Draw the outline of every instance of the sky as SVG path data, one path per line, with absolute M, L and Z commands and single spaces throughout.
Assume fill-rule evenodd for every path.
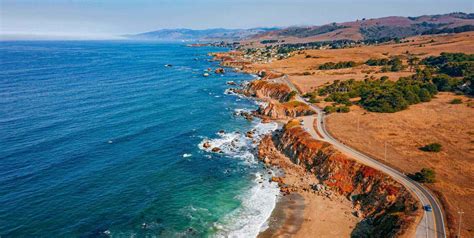
M 390 16 L 417 16 L 427 14 L 437 14 L 461 11 L 469 13 L 474 13 L 474 0 L 342 0 L 286 0 L 159 0 L 0 0 L 0 34 L 11 34 L 79 36 L 100 37 L 138 33 L 167 28 L 190 28 L 194 29 L 217 28 L 242 28 L 305 25 L 319 25 L 334 22 L 352 21 L 357 19 Z

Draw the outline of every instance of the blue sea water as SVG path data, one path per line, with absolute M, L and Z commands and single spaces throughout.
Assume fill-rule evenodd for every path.
M 267 183 L 268 172 L 254 157 L 255 143 L 244 135 L 247 130 L 255 129 L 257 135 L 275 129 L 276 125 L 251 122 L 233 114 L 237 111 L 257 108 L 256 102 L 225 93 L 229 79 L 238 83 L 252 79 L 250 75 L 236 73 L 229 70 L 222 76 L 213 74 L 209 77 L 202 77 L 204 69 L 217 67 L 217 62 L 211 62 L 207 53 L 224 50 L 210 47 L 194 48 L 179 44 L 109 41 L 47 41 L 43 42 L 0 42 L 0 237 L 105 237 L 156 236 L 160 237 L 255 236 L 273 209 L 278 191 L 276 185 Z M 224 153 L 212 153 L 202 147 L 204 140 L 220 147 Z M 174 67 L 163 67 L 170 63 Z

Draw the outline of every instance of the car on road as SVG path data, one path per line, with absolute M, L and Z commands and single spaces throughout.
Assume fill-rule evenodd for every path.
M 432 207 L 429 205 L 425 205 L 424 208 L 425 211 L 430 212 L 432 211 Z

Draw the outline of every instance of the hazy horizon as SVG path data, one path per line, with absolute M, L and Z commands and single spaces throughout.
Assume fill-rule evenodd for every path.
M 259 27 L 281 27 L 307 25 L 320 25 L 332 22 L 343 22 L 366 18 L 375 18 L 389 16 L 413 16 L 439 14 L 454 12 L 473 12 L 473 2 L 464 0 L 448 1 L 407 0 L 382 2 L 369 0 L 360 1 L 356 3 L 346 0 L 336 1 L 309 1 L 305 0 L 289 1 L 278 0 L 274 1 L 265 0 L 255 1 L 246 0 L 230 1 L 204 0 L 200 1 L 182 0 L 173 1 L 169 0 L 154 1 L 148 0 L 127 1 L 123 0 L 114 1 L 108 0 L 98 2 L 90 0 L 69 1 L 63 0 L 46 0 L 39 3 L 32 0 L 3 0 L 0 7 L 1 17 L 1 29 L 0 33 L 3 37 L 36 38 L 108 39 L 127 34 L 133 34 L 164 29 L 186 28 L 199 30 L 213 28 L 244 29 Z

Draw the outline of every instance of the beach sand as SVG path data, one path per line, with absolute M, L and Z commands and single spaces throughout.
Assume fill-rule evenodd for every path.
M 316 191 L 311 186 L 319 183 L 314 175 L 307 172 L 300 166 L 296 165 L 275 149 L 268 148 L 268 155 L 271 159 L 271 165 L 281 169 L 285 173 L 281 177 L 277 178 L 280 182 L 280 187 L 287 188 L 280 198 L 268 221 L 269 228 L 259 234 L 259 238 L 279 237 L 350 237 L 352 231 L 358 222 L 362 220 L 354 215 L 354 210 L 351 203 L 347 198 L 336 193 L 330 190 L 320 191 Z M 273 147 L 273 144 L 268 146 Z

